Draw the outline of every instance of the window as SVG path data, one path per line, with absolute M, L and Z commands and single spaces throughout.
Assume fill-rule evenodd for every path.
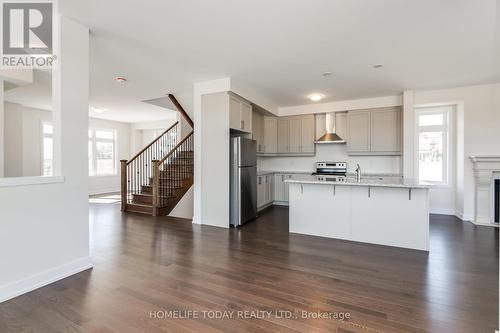
M 422 108 L 417 111 L 417 125 L 418 129 L 417 133 L 418 155 L 418 177 L 420 181 L 433 182 L 431 183 L 446 185 L 448 181 L 449 149 L 448 145 L 449 139 L 449 127 L 450 107 L 434 107 L 430 108 Z
M 42 141 L 41 148 L 42 152 L 41 165 L 41 172 L 42 176 L 53 176 L 53 127 L 52 123 L 48 122 L 42 122 L 41 127 L 42 131 Z
M 114 130 L 100 129 L 91 129 L 89 132 L 88 153 L 89 157 L 89 176 L 117 175 L 116 146 L 116 133 Z

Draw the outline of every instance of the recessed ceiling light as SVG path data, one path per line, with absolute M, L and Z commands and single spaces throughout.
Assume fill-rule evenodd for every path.
M 381 64 L 376 64 L 372 67 L 377 69 L 379 68 L 382 68 L 384 66 Z
M 322 75 L 325 77 L 333 75 L 332 74 L 332 72 L 328 71 L 324 72 Z
M 315 93 L 316 94 L 312 94 L 308 96 L 309 99 L 315 102 L 317 102 L 321 100 L 325 97 L 324 95 Z
M 102 108 L 97 108 L 93 107 L 92 110 L 95 114 L 96 113 L 101 114 L 105 112 L 106 110 Z
M 119 83 L 123 83 L 127 82 L 127 79 L 126 78 L 122 76 L 119 76 L 114 79 Z

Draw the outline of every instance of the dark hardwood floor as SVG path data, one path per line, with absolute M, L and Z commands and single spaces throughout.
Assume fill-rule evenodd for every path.
M 447 216 L 431 216 L 431 254 L 422 252 L 288 234 L 288 209 L 274 208 L 267 211 L 255 222 L 238 229 L 227 230 L 193 225 L 189 221 L 164 217 L 154 218 L 131 214 L 121 215 L 118 204 L 91 204 L 91 250 L 95 268 L 0 304 L 0 332 L 283 332 L 440 332 L 493 333 L 497 327 L 498 313 L 498 230 L 486 227 L 477 227 Z M 213 319 L 206 316 L 216 313 L 212 311 L 235 311 L 234 317 L 257 314 L 243 311 L 291 311 L 293 318 L 286 318 L 289 312 L 273 312 L 269 318 L 260 313 L 261 318 Z M 301 310 L 311 316 L 319 311 L 332 314 L 350 313 L 350 319 L 342 321 L 335 318 L 303 319 Z M 170 319 L 161 317 L 176 310 L 200 312 L 172 312 L 178 316 L 200 316 L 195 319 Z

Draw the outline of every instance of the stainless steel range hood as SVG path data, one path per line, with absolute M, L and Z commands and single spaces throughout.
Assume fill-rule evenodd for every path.
M 326 134 L 325 134 L 318 139 L 315 143 L 320 144 L 327 144 L 325 143 L 338 144 L 345 143 L 347 142 L 336 134 L 336 127 L 335 112 L 331 113 L 327 113 L 326 116 L 326 124 L 325 122 L 326 130 Z

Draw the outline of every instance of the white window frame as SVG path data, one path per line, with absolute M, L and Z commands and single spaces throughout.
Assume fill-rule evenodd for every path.
M 52 177 L 54 173 L 54 127 L 52 122 L 50 121 L 46 121 L 42 120 L 40 123 L 40 132 L 41 140 L 40 149 L 41 147 L 40 154 L 40 172 L 41 176 L 46 177 Z M 52 139 L 53 146 L 52 149 L 52 165 L 51 170 L 52 168 L 52 173 L 49 175 L 44 175 L 44 140 L 46 137 Z M 44 125 L 50 125 L 52 128 L 52 134 L 48 135 L 45 135 L 44 130 Z
M 452 155 L 450 142 L 452 137 L 451 129 L 452 111 L 454 104 L 435 104 L 437 105 L 415 106 L 415 171 L 416 179 L 420 181 L 420 160 L 419 156 L 420 150 L 420 132 L 443 132 L 443 154 L 442 177 L 442 181 L 436 181 L 422 180 L 424 182 L 439 186 L 446 187 L 450 186 L 451 177 L 450 163 L 450 159 Z M 429 115 L 432 114 L 443 114 L 443 125 L 438 125 L 420 126 L 420 115 Z
M 113 129 L 99 128 L 89 128 L 89 135 L 88 139 L 91 143 L 92 150 L 91 159 L 91 168 L 89 171 L 89 177 L 102 177 L 117 176 L 118 172 L 117 146 L 118 142 L 117 137 L 117 131 Z M 97 173 L 97 161 L 96 157 L 97 155 L 97 151 L 96 147 L 98 142 L 113 143 L 113 165 L 114 169 L 113 173 Z M 96 138 L 96 132 L 98 131 L 113 132 L 113 139 L 106 139 Z

